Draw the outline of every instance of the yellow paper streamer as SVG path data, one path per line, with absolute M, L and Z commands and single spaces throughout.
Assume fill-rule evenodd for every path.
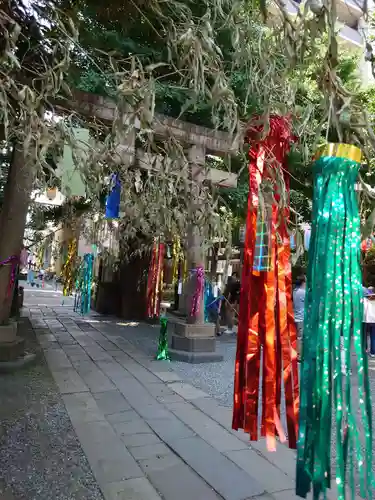
M 67 296 L 71 295 L 74 287 L 74 274 L 75 262 L 77 251 L 77 243 L 76 239 L 72 239 L 69 245 L 67 258 L 62 270 L 63 283 L 64 283 L 63 291 L 63 295 Z

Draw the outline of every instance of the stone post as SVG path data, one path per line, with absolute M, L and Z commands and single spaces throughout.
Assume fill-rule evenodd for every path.
M 205 270 L 205 253 L 203 236 L 199 227 L 195 226 L 190 226 L 188 230 L 188 248 L 187 255 L 189 272 L 191 273 L 185 288 L 184 299 L 184 303 L 185 320 L 176 318 L 170 321 L 174 328 L 172 335 L 170 352 L 172 359 L 196 363 L 223 360 L 222 356 L 216 353 L 216 345 L 215 326 L 211 323 L 205 323 L 204 318 L 204 298 L 203 293 L 200 299 L 199 313 L 195 317 L 190 316 L 191 306 L 196 285 L 197 275 L 190 272 L 201 265 Z M 192 185 L 192 210 L 194 210 L 198 202 L 199 192 L 199 185 L 195 183 L 203 182 L 205 175 L 204 169 L 205 163 L 205 148 L 194 145 L 189 149 L 189 160 L 192 180 L 196 182 Z

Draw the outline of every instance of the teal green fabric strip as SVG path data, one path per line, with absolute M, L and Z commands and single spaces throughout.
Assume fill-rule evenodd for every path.
M 360 237 L 359 213 L 354 185 L 358 174 L 359 164 L 342 158 L 322 157 L 314 165 L 314 188 L 312 233 L 309 251 L 309 260 L 305 306 L 305 319 L 302 360 L 299 435 L 297 455 L 297 475 L 296 494 L 305 498 L 312 487 L 314 500 L 325 498 L 331 479 L 331 435 L 332 416 L 335 412 L 336 428 L 336 455 L 335 476 L 338 492 L 338 500 L 345 500 L 346 484 L 355 495 L 354 468 L 358 469 L 360 488 L 366 498 L 371 498 L 372 443 L 371 408 L 367 369 L 367 358 L 364 352 L 362 329 L 362 279 L 359 261 Z M 361 413 L 361 423 L 365 436 L 364 452 L 362 454 L 359 431 L 360 424 L 357 420 L 353 407 L 351 389 L 351 378 L 352 346 L 357 360 L 359 405 Z

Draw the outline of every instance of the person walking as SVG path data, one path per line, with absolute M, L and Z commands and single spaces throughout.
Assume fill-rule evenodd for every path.
M 225 309 L 225 315 L 227 327 L 223 334 L 234 334 L 234 317 L 238 312 L 241 285 L 236 272 L 234 272 L 228 280 L 224 296 L 226 300 Z
M 375 357 L 375 296 L 374 291 L 371 287 L 367 288 L 363 287 L 363 299 L 364 311 L 363 321 L 364 343 L 364 347 L 365 351 L 369 353 L 370 357 Z M 370 338 L 370 348 L 368 352 L 367 347 L 368 343 L 368 338 Z
M 304 312 L 305 305 L 306 285 L 306 276 L 300 276 L 297 280 L 297 284 L 294 290 L 293 294 L 294 316 L 295 322 L 297 329 L 297 353 L 298 359 L 300 359 L 301 353 L 301 345 L 303 334 Z

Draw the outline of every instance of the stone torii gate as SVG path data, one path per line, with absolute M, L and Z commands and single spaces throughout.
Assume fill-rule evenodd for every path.
M 200 182 L 207 180 L 218 186 L 225 187 L 237 187 L 237 175 L 214 168 L 206 169 L 206 154 L 220 156 L 237 153 L 239 145 L 230 134 L 189 123 L 162 115 L 156 114 L 152 126 L 155 137 L 163 139 L 173 136 L 183 144 L 188 151 L 188 158 L 191 175 L 193 180 Z M 185 318 L 178 316 L 171 318 L 170 323 L 173 326 L 170 351 L 173 358 L 194 363 L 220 360 L 223 357 L 216 353 L 216 341 L 214 324 L 204 322 L 204 297 L 202 296 L 198 315 L 192 318 L 185 312 L 189 309 L 195 287 L 194 282 L 195 278 L 191 277 L 191 282 L 186 288 L 186 293 L 179 312 L 185 313 Z M 113 122 L 116 111 L 116 104 L 108 99 L 88 93 L 76 92 L 68 103 L 68 107 L 83 115 L 97 118 L 105 122 Z M 137 159 L 140 168 L 156 168 L 155 156 L 136 149 L 135 132 L 123 138 L 123 146 L 117 151 L 121 157 L 121 161 L 126 163 L 130 166 L 135 164 Z M 187 251 L 188 269 L 194 269 L 201 265 L 205 269 L 205 255 L 203 238 L 198 227 L 190 227 L 188 233 L 188 246 Z M 192 193 L 192 204 L 196 194 Z

